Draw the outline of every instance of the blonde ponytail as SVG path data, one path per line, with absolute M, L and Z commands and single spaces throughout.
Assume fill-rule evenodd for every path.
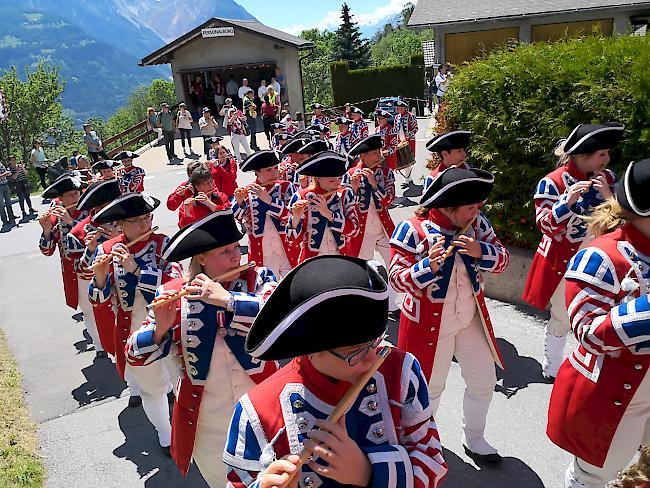
M 203 268 L 198 259 L 197 256 L 192 256 L 187 272 L 185 273 L 185 277 L 188 283 L 194 280 L 194 279 L 198 274 L 203 273 Z
M 617 201 L 615 197 L 610 197 L 604 202 L 596 207 L 590 215 L 581 217 L 588 224 L 588 233 L 596 237 L 612 232 L 626 223 L 634 217 L 624 210 Z
M 568 139 L 560 139 L 557 143 L 554 149 L 553 153 L 558 159 L 556 165 L 557 168 L 561 167 L 567 164 L 570 159 L 570 155 L 565 153 L 565 146 Z

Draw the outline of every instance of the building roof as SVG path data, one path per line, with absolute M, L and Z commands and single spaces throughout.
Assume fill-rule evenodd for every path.
M 650 7 L 650 0 L 484 0 L 480 2 L 473 0 L 418 0 L 413 13 L 408 23 L 408 27 L 419 27 L 435 25 L 442 25 L 482 21 L 538 16 L 551 14 L 595 10 L 616 9 L 640 7 Z
M 199 26 L 143 58 L 140 63 L 140 66 L 144 66 L 161 64 L 165 64 L 169 62 L 169 55 L 179 48 L 198 37 L 201 37 L 201 30 L 206 28 L 217 27 L 234 27 L 273 41 L 278 44 L 296 48 L 299 50 L 310 49 L 314 47 L 313 43 L 309 41 L 269 27 L 257 21 L 215 18 L 211 18 Z

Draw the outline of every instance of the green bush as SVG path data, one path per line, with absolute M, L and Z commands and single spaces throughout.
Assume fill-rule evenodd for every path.
M 474 132 L 470 155 L 470 163 L 495 173 L 496 185 L 490 197 L 487 212 L 499 235 L 509 244 L 532 248 L 539 242 L 540 235 L 534 224 L 534 207 L 532 198 L 537 181 L 556 167 L 552 152 L 559 138 L 566 137 L 577 124 L 619 121 L 626 125 L 624 142 L 612 151 L 611 167 L 619 175 L 629 162 L 650 156 L 650 39 L 643 37 L 586 37 L 552 44 L 544 43 L 509 45 L 490 55 L 460 68 L 448 89 L 443 107 L 438 116 L 441 131 L 463 128 Z
M 333 102 L 335 106 L 341 106 L 348 102 L 354 103 L 365 100 L 372 99 L 368 102 L 357 104 L 365 113 L 371 112 L 375 107 L 378 97 L 401 95 L 408 98 L 424 98 L 424 78 L 423 55 L 411 56 L 411 64 L 404 64 L 378 67 L 355 70 L 349 70 L 348 64 L 344 61 L 330 63 Z

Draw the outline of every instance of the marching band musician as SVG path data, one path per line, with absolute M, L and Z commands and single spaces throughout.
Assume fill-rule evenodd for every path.
M 173 353 L 183 372 L 173 413 L 172 426 L 172 455 L 183 474 L 187 473 L 192 457 L 210 487 L 224 487 L 226 480 L 225 467 L 221 458 L 227 436 L 228 420 L 239 397 L 277 370 L 277 363 L 252 359 L 243 346 L 246 333 L 263 303 L 275 286 L 275 277 L 268 268 L 250 268 L 230 275 L 226 273 L 239 269 L 241 254 L 239 244 L 242 235 L 237 227 L 231 209 L 210 214 L 177 232 L 164 249 L 162 259 L 178 262 L 191 257 L 188 277 L 175 279 L 159 287 L 148 320 L 130 336 L 127 347 L 129 364 L 135 367 L 149 365 Z M 190 291 L 189 295 L 176 299 L 165 305 L 155 306 L 156 302 L 175 296 L 181 290 Z
M 280 179 L 294 183 L 296 175 L 296 170 L 303 161 L 310 156 L 306 154 L 300 154 L 298 151 L 307 144 L 308 140 L 301 138 L 295 138 L 295 137 L 282 147 L 282 152 L 283 158 L 279 166 L 279 171 Z
M 414 161 L 416 154 L 416 136 L 418 129 L 417 119 L 415 115 L 408 110 L 408 103 L 404 100 L 400 99 L 395 103 L 396 109 L 396 114 L 394 118 L 394 126 L 398 132 L 398 143 L 404 142 L 408 142 L 409 147 Z M 408 187 L 412 182 L 411 173 L 413 172 L 409 170 L 405 178 L 404 187 Z
M 494 178 L 490 173 L 473 169 L 449 168 L 438 175 L 420 201 L 422 206 L 415 216 L 400 223 L 391 238 L 392 256 L 389 276 L 394 288 L 404 293 L 399 333 L 398 347 L 414 354 L 421 362 L 424 375 L 428 380 L 434 416 L 439 405 L 453 357 L 457 358 L 466 385 L 463 403 L 463 441 L 465 452 L 477 462 L 498 463 L 503 461 L 496 449 L 484 439 L 485 424 L 496 381 L 495 362 L 503 369 L 503 364 L 483 295 L 481 272 L 501 273 L 509 263 L 509 252 L 499 241 L 486 217 L 479 210 L 479 204 L 486 200 L 493 186 Z
M 138 158 L 139 155 L 130 151 L 123 151 L 114 156 L 115 160 L 121 162 L 123 165 L 119 180 L 121 188 L 123 194 L 134 192 L 139 193 L 144 191 L 144 179 L 146 175 L 144 170 L 141 168 L 133 165 L 133 159 Z
M 204 164 L 199 161 L 190 161 L 186 167 L 188 178 L 188 180 L 182 183 L 168 196 L 166 204 L 167 208 L 172 211 L 176 211 L 184 202 L 188 198 L 192 197 L 193 193 L 193 189 L 189 179 L 190 176 L 193 171 Z
M 282 141 L 288 140 L 291 136 L 291 134 L 284 132 L 287 128 L 285 123 L 280 122 L 275 122 L 270 125 L 272 130 L 271 143 L 271 150 L 281 150 Z
M 352 146 L 351 142 L 352 138 L 352 134 L 349 129 L 351 123 L 352 125 L 352 120 L 347 118 L 343 116 L 340 116 L 335 119 L 335 122 L 338 126 L 339 131 L 336 136 L 334 146 L 334 150 L 346 157 Z
M 312 103 L 311 107 L 313 111 L 313 115 L 311 121 L 311 126 L 317 125 L 321 125 L 329 127 L 330 123 L 330 118 L 322 112 L 325 107 L 319 103 Z
M 88 268 L 91 264 L 97 245 L 107 240 L 118 236 L 119 232 L 115 226 L 111 224 L 97 225 L 93 220 L 96 213 L 121 195 L 119 182 L 115 179 L 103 181 L 98 181 L 88 186 L 77 203 L 77 209 L 81 212 L 88 212 L 87 216 L 76 224 L 66 236 L 66 243 L 69 254 L 73 262 L 78 282 L 78 302 L 84 316 L 84 324 L 94 346 L 97 357 L 102 358 L 107 357 L 107 353 L 115 356 L 114 335 L 114 329 L 108 320 L 101 317 L 97 321 L 95 315 L 100 313 L 101 309 L 94 309 L 89 300 L 88 289 L 94 273 Z
M 102 160 L 93 164 L 91 168 L 94 173 L 98 175 L 95 179 L 101 179 L 106 180 L 116 178 L 115 170 L 119 165 L 118 161 L 110 160 Z
M 129 406 L 134 407 L 142 404 L 145 414 L 157 431 L 159 444 L 168 456 L 171 442 L 171 429 L 167 394 L 172 391 L 169 374 L 161 361 L 135 368 L 126 363 L 125 348 L 129 335 L 140 327 L 147 314 L 147 306 L 153 299 L 157 288 L 162 284 L 180 276 L 182 270 L 178 264 L 165 261 L 160 257 L 169 239 L 165 235 L 154 233 L 127 248 L 126 244 L 148 234 L 152 228 L 152 212 L 161 202 L 145 193 L 129 193 L 118 198 L 95 214 L 94 221 L 99 225 L 116 222 L 122 231 L 120 235 L 97 246 L 93 265 L 95 274 L 89 288 L 90 300 L 94 307 L 103 309 L 102 317 L 110 316 L 115 335 L 116 365 L 120 376 L 126 380 L 130 390 Z
M 374 134 L 358 142 L 349 152 L 348 159 L 359 157 L 359 162 L 353 165 L 343 177 L 343 183 L 352 189 L 357 199 L 357 207 L 359 231 L 348 239 L 345 250 L 342 254 L 369 260 L 374 259 L 375 251 L 379 252 L 387 267 L 390 262 L 390 248 L 389 239 L 395 227 L 388 210 L 395 197 L 395 182 L 393 171 L 389 169 L 385 171 L 381 168 L 382 155 L 381 157 L 382 137 L 378 134 Z M 398 310 L 394 290 L 389 286 L 391 296 L 389 303 L 391 312 Z
M 77 178 L 67 174 L 63 174 L 43 192 L 43 199 L 52 200 L 51 206 L 38 220 L 42 230 L 39 242 L 39 248 L 42 254 L 49 256 L 53 255 L 57 247 L 60 256 L 65 299 L 68 306 L 76 311 L 79 301 L 79 295 L 77 278 L 74 268 L 74 263 L 68 251 L 66 243 L 66 237 L 75 224 L 87 215 L 76 208 L 76 204 L 79 200 L 83 183 Z
M 350 116 L 353 122 L 350 127 L 350 131 L 352 135 L 352 139 L 349 143 L 353 146 L 361 140 L 365 138 L 369 135 L 369 130 L 367 124 L 363 118 L 364 112 L 356 106 L 352 106 L 350 109 Z
M 305 160 L 298 170 L 301 176 L 313 177 L 313 185 L 299 190 L 293 195 L 289 205 L 291 211 L 287 224 L 287 240 L 299 243 L 300 251 L 298 263 L 311 257 L 324 254 L 333 255 L 340 254 L 345 245 L 346 239 L 359 231 L 355 198 L 351 188 L 341 187 L 341 176 L 346 173 L 348 159 L 332 151 L 322 151 Z
M 381 136 L 383 144 L 382 143 L 381 153 L 385 158 L 387 165 L 390 170 L 395 170 L 397 167 L 396 153 L 398 138 L 398 133 L 397 128 L 389 123 L 390 113 L 384 110 L 380 110 L 375 113 L 375 117 L 377 121 L 377 126 L 375 130 L 375 133 Z
M 241 397 L 233 413 L 223 458 L 228 467 L 228 486 L 264 488 L 293 486 L 310 487 L 368 486 L 404 488 L 414 486 L 438 488 L 447 471 L 429 401 L 426 382 L 417 359 L 383 341 L 387 325 L 388 292 L 385 276 L 376 263 L 343 256 L 319 256 L 303 262 L 280 282 L 254 321 L 246 340 L 246 349 L 255 357 L 268 360 L 292 358 L 286 366 Z M 351 389 L 352 404 L 337 423 L 326 419 Z M 302 466 L 298 466 L 303 448 L 312 454 Z M 377 371 L 377 363 L 385 348 L 391 351 Z M 344 320 L 331 320 L 342 311 L 346 311 Z
M 194 169 L 189 179 L 191 185 L 193 190 L 193 196 L 186 199 L 183 205 L 179 210 L 179 219 L 178 224 L 179 228 L 183 228 L 192 223 L 215 211 L 222 210 L 230 207 L 230 202 L 228 198 L 225 194 L 214 187 L 213 177 L 210 171 L 203 164 Z
M 615 184 L 615 195 L 596 208 L 588 219 L 590 234 L 602 235 L 583 248 L 571 259 L 566 272 L 566 300 L 570 321 L 578 346 L 562 364 L 554 384 L 549 406 L 547 434 L 555 444 L 574 455 L 566 474 L 564 486 L 568 488 L 601 488 L 616 476 L 617 472 L 627 466 L 641 445 L 650 445 L 650 304 L 649 299 L 650 275 L 650 159 L 629 164 L 623 177 Z
M 565 141 L 561 141 L 556 153 L 559 157 L 558 168 L 538 182 L 534 195 L 537 225 L 543 235 L 529 271 L 522 299 L 543 311 L 550 302 L 551 317 L 546 326 L 542 372 L 545 378 L 554 379 L 562 362 L 566 339 L 570 326 L 564 299 L 565 291 L 564 274 L 569 261 L 585 242 L 591 241 L 582 217 L 590 214 L 595 207 L 612 195 L 612 186 L 615 180 L 615 174 L 606 168 L 610 160 L 609 149 L 613 147 L 623 138 L 624 125 L 616 123 L 600 124 L 582 124 L 576 127 Z
M 328 143 L 320 138 L 316 138 L 304 144 L 302 148 L 297 149 L 298 154 L 304 158 L 303 161 L 321 152 L 330 150 Z M 296 171 L 294 172 L 293 183 L 296 190 L 307 188 L 310 182 L 310 177 L 305 174 L 299 173 L 300 165 L 298 165 Z
M 242 172 L 255 171 L 256 181 L 244 188 L 236 188 L 232 205 L 234 216 L 247 231 L 250 245 L 249 257 L 259 265 L 271 269 L 276 276 L 280 278 L 287 274 L 294 266 L 296 250 L 291 247 L 287 241 L 285 228 L 288 211 L 287 206 L 294 192 L 291 182 L 279 180 L 278 159 L 275 152 L 271 150 L 263 150 L 252 154 L 244 160 L 240 168 Z
M 209 149 L 207 155 L 207 160 L 210 161 L 214 160 L 218 158 L 218 151 L 221 146 L 221 142 L 223 139 L 223 137 L 214 135 L 214 136 L 206 137 L 205 141 L 203 141 L 209 145 Z
M 453 167 L 469 168 L 466 162 L 468 149 L 472 135 L 471 131 L 461 130 L 456 130 L 439 135 L 429 140 L 426 145 L 427 150 L 438 155 L 439 160 L 437 165 L 431 169 L 430 174 L 425 177 L 423 185 L 423 193 L 425 193 L 437 175 L 441 172 L 448 168 Z

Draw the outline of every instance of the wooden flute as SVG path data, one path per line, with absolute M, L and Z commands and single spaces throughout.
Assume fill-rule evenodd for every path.
M 105 254 L 97 258 L 95 262 L 89 267 L 89 270 L 94 270 L 98 267 L 104 264 L 108 261 L 113 258 L 113 255 L 109 253 L 110 254 Z M 160 228 L 157 226 L 153 227 L 147 232 L 127 243 L 126 246 L 128 248 L 141 241 L 145 239 Z
M 332 190 L 326 192 L 322 194 L 319 195 L 323 197 L 323 198 L 327 198 L 341 190 L 344 190 L 345 188 L 344 186 L 340 186 L 339 188 Z M 294 204 L 293 208 L 302 208 L 308 205 L 311 202 L 308 200 L 304 200 L 295 204 Z M 313 192 L 314 189 L 309 190 Z
M 57 206 L 49 208 L 49 209 L 45 211 L 41 217 L 39 217 L 39 219 L 50 215 L 61 206 L 57 205 Z M 68 206 L 62 208 L 67 211 L 72 209 L 76 207 L 77 203 L 75 203 Z
M 437 260 L 439 267 L 443 264 L 445 260 L 451 256 L 455 247 L 453 241 L 447 248 L 442 256 Z M 472 219 L 466 226 L 462 228 L 458 235 L 459 236 L 465 234 L 471 227 L 478 217 L 478 215 Z

